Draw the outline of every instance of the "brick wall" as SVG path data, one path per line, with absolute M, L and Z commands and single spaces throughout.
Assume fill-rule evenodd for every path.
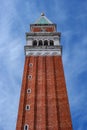
M 27 124 L 29 125 L 29 130 L 72 130 L 72 126 L 70 114 L 68 99 L 66 88 L 65 80 L 64 75 L 62 61 L 61 56 L 43 56 L 45 57 L 40 56 L 36 57 L 32 56 L 28 57 L 26 57 L 25 62 L 23 78 L 22 85 L 21 93 L 20 98 L 19 108 L 17 124 L 16 130 L 24 130 L 24 125 Z M 25 107 L 27 104 L 30 105 L 30 110 L 26 110 Z M 31 89 L 31 94 L 27 93 L 27 88 Z M 29 80 L 28 75 L 32 75 L 32 78 L 30 79 Z M 33 64 L 33 66 L 29 66 L 29 62 Z
M 46 32 L 54 32 L 55 30 L 55 28 L 53 27 L 43 27 Z M 32 27 L 31 31 L 34 32 L 41 32 L 42 30 L 42 28 L 40 27 Z

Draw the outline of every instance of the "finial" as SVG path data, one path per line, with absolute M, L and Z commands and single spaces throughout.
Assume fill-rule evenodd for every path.
M 45 14 L 43 13 L 41 13 L 41 16 L 45 16 Z

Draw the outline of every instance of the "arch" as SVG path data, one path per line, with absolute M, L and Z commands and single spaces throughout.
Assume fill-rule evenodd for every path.
M 35 39 L 33 42 L 33 46 L 37 46 L 37 41 Z
M 30 105 L 26 105 L 25 110 L 30 110 Z
M 44 46 L 48 46 L 48 41 L 46 39 L 44 42 Z
M 28 75 L 28 79 L 31 79 L 32 77 L 32 75 Z
M 52 40 L 50 40 L 50 46 L 54 46 L 54 41 Z
M 27 90 L 28 95 L 29 94 L 31 93 L 31 89 L 29 87 Z
M 43 44 L 42 40 L 39 40 L 39 46 L 42 46 Z
M 29 130 L 29 125 L 25 124 L 24 126 L 24 130 Z

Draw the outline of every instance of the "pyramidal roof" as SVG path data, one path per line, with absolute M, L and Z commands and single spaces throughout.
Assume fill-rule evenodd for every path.
M 43 14 L 45 13 L 41 13 L 41 15 L 39 19 L 34 23 L 36 24 L 54 24 Z

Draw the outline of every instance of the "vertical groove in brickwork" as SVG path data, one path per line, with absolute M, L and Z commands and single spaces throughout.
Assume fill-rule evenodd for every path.
M 69 130 L 72 130 L 72 126 L 70 114 L 69 107 L 68 99 L 67 95 L 66 86 L 65 82 L 64 73 L 63 69 L 61 56 L 57 56 L 59 57 L 55 57 L 55 64 L 56 72 L 57 86 L 57 93 L 59 108 L 59 115 L 60 119 L 59 117 L 60 121 L 60 130 L 67 130 L 65 129 Z
M 35 81 L 34 88 L 34 107 L 33 112 L 34 116 L 33 125 L 33 129 L 30 130 L 36 130 L 34 129 L 35 127 L 35 118 L 36 120 L 35 115 L 36 101 L 35 103 L 36 99 L 36 86 L 37 82 L 36 84 L 37 80 L 37 59 L 38 58 L 34 57 L 34 63 L 35 67 L 34 68 L 35 73 L 34 77 L 35 75 L 34 80 L 35 80 L 34 83 Z M 32 87 L 33 87 L 33 86 L 32 85 Z
M 46 95 L 45 99 L 46 101 L 45 100 L 46 103 L 46 130 L 48 130 L 48 107 L 47 106 L 48 106 L 47 93 L 47 64 L 46 66 L 47 61 L 47 57 L 45 55 L 45 80 L 46 84 L 45 87 L 46 91 L 45 89 L 46 94 L 45 97 Z
M 46 65 L 45 67 L 46 63 L 45 65 L 46 60 L 44 56 L 43 58 L 43 66 L 44 70 L 43 68 L 44 72 L 44 81 L 43 79 L 44 86 L 43 84 L 44 92 L 44 96 L 43 94 L 44 102 L 44 115 L 45 113 L 44 120 L 45 120 L 44 123 L 44 129 L 42 130 L 47 130 L 46 123 Z
M 38 71 L 37 76 L 38 76 L 37 83 L 37 91 L 36 104 L 37 102 L 36 108 L 37 106 L 36 110 L 37 108 L 36 115 L 36 124 L 35 122 L 36 126 L 35 124 L 36 130 L 41 130 L 39 129 L 45 130 L 46 124 L 45 120 L 46 122 L 45 117 L 45 71 L 43 57 L 38 57 L 38 66 L 37 67 Z
M 38 80 L 39 76 L 38 78 L 39 68 L 39 57 L 36 57 L 37 61 L 37 67 L 36 65 L 37 70 L 36 75 L 36 83 L 35 94 L 36 92 L 35 99 L 35 130 L 37 130 L 37 126 L 38 128 L 37 123 L 38 111 Z
M 24 115 L 24 111 L 25 97 L 25 93 L 27 81 L 27 75 L 28 65 L 27 67 L 28 61 L 28 57 L 26 57 L 25 61 L 24 70 L 23 77 L 21 90 L 20 99 L 18 113 L 18 117 L 16 126 L 16 130 L 22 130 L 23 128 Z
M 36 122 L 37 110 L 37 86 L 38 74 L 38 57 L 34 57 L 36 58 L 36 73 L 35 86 L 35 98 L 34 111 L 34 130 L 36 130 Z
M 29 69 L 29 65 L 30 57 L 26 57 L 28 58 L 27 66 L 26 64 L 27 68 L 26 69 L 27 72 L 25 76 L 26 77 L 26 81 L 24 93 L 25 95 L 24 94 L 24 99 L 23 112 L 23 117 L 22 120 L 23 118 L 22 123 L 22 129 L 24 129 L 24 127 L 26 115 L 25 109 L 26 103 L 27 94 L 26 93 L 28 82 L 28 77 Z
M 56 74 L 56 70 L 55 66 L 56 66 L 55 60 L 55 56 L 53 56 L 53 61 L 54 73 L 55 85 L 55 93 L 56 97 L 55 101 L 56 99 L 56 104 L 57 114 L 57 118 L 58 126 L 58 130 L 60 130 L 60 121 L 59 108 L 58 100 L 57 93 L 57 81 L 56 77 L 57 79 Z
M 55 69 L 54 58 L 55 57 L 51 56 L 52 65 L 52 69 L 53 81 L 54 94 L 55 106 L 56 118 L 56 125 L 55 129 L 58 130 L 59 130 L 59 126 L 58 117 L 58 111 L 57 106 L 58 108 L 57 103 L 56 97 L 57 99 L 56 94 L 56 82 L 55 73 Z
M 28 103 L 30 106 L 30 111 L 27 111 L 27 115 L 25 116 L 27 116 L 27 120 L 25 121 L 27 121 L 29 125 L 29 129 L 32 130 L 34 129 L 34 116 L 35 102 L 35 94 L 36 80 L 36 57 L 31 56 L 30 61 L 31 64 L 32 62 L 33 66 L 31 67 L 29 67 L 29 74 L 33 76 L 32 77 L 29 81 L 28 79 L 29 83 L 29 88 L 31 88 L 31 94 L 27 94 L 28 98 Z
M 55 97 L 56 99 L 55 91 L 55 87 L 54 74 L 53 63 L 52 59 L 53 57 L 52 56 L 48 56 L 47 59 L 47 65 L 46 63 L 47 67 L 47 97 L 48 107 L 47 105 L 48 111 L 48 130 L 54 130 L 52 129 L 58 130 L 57 114 L 56 103 Z
M 23 93 L 24 93 L 24 98 L 23 111 L 22 124 L 22 129 L 24 129 L 25 116 L 25 108 L 26 102 L 26 98 L 27 94 L 26 96 L 26 91 L 28 80 L 28 66 L 30 58 L 28 57 L 26 57 L 28 61 L 26 64 L 27 68 L 26 66 L 26 72 L 27 72 L 25 76 L 26 78 L 25 85 L 25 89 Z
M 43 57 L 43 63 L 42 61 L 43 69 L 43 91 L 42 89 L 43 93 L 42 101 L 43 103 L 43 110 L 44 122 L 42 130 L 46 130 L 46 76 L 45 78 L 46 74 L 46 71 L 45 68 L 46 70 L 45 65 L 45 57 Z M 43 118 L 42 119 L 43 121 Z M 42 121 L 42 123 L 43 123 L 43 122 Z
M 30 105 L 30 110 L 25 110 L 25 124 L 28 124 L 29 125 L 29 129 L 33 130 L 34 128 L 34 111 L 35 97 L 35 85 L 36 71 L 36 66 L 35 57 L 31 56 L 29 62 L 30 63 L 34 64 L 33 65 L 31 68 L 28 63 L 28 67 L 29 65 L 28 71 L 28 75 L 32 75 L 32 78 L 27 80 L 29 81 L 28 82 L 26 90 L 26 94 L 27 96 L 26 97 L 25 106 L 28 105 Z M 27 88 L 30 88 L 31 89 L 31 93 L 29 95 L 27 92 Z

